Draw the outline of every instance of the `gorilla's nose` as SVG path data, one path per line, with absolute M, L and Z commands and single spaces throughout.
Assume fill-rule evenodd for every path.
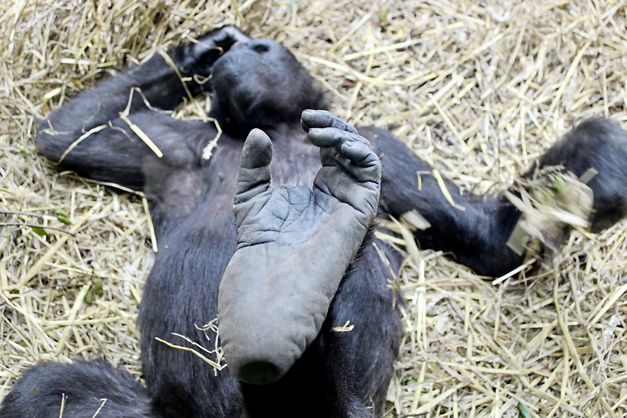
M 248 47 L 254 51 L 259 54 L 263 54 L 269 51 L 271 47 L 271 42 L 267 40 L 261 39 L 256 39 L 251 41 L 246 44 Z

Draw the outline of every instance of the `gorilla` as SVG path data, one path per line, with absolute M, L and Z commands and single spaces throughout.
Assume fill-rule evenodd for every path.
M 400 217 L 412 211 L 421 215 L 429 226 L 413 231 L 421 247 L 440 250 L 482 276 L 499 276 L 523 264 L 528 251 L 514 251 L 506 244 L 523 215 L 503 192 L 488 197 L 463 193 L 454 183 L 443 180 L 450 197 L 443 193 L 441 178 L 423 174 L 419 188 L 416 175 L 434 170 L 386 130 L 372 127 L 355 128 L 329 112 L 321 89 L 287 49 L 270 40 L 252 39 L 232 25 L 213 30 L 194 42 L 179 46 L 113 76 L 84 91 L 37 124 L 36 150 L 62 167 L 89 178 L 145 192 L 160 245 L 140 305 L 141 357 L 146 389 L 126 372 L 100 360 L 40 364 L 25 372 L 0 406 L 0 417 L 58 417 L 63 397 L 63 417 L 380 417 L 403 330 L 393 287 L 403 256 L 389 244 L 375 237 L 376 218 Z M 595 232 L 620 220 L 627 212 L 627 133 L 608 119 L 593 119 L 582 122 L 546 152 L 524 176 L 530 178 L 542 168 L 559 165 L 577 177 L 594 168 L 596 175 L 586 183 L 593 195 L 589 226 Z M 162 342 L 176 333 L 185 336 L 197 347 L 214 347 L 216 337 L 201 326 L 218 318 L 220 339 L 228 367 L 219 370 L 188 351 L 177 350 Z M 178 120 L 168 113 L 189 98 L 207 93 L 212 95 L 210 114 L 223 130 L 210 159 L 203 153 L 219 132 L 212 122 Z M 449 197 L 464 209 L 450 205 Z

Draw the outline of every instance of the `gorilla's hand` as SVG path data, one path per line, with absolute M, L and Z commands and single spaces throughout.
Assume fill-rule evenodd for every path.
M 182 70 L 185 75 L 192 75 L 209 76 L 211 73 L 211 68 L 214 62 L 234 45 L 239 42 L 246 43 L 251 39 L 237 27 L 231 25 L 227 25 L 214 29 L 188 44 L 182 50 L 184 55 L 183 62 L 184 62 Z
M 250 383 L 268 383 L 281 377 L 302 354 L 319 332 L 331 302 L 344 274 L 360 247 L 377 212 L 380 186 L 381 164 L 367 140 L 361 137 L 354 128 L 326 111 L 304 111 L 302 121 L 311 141 L 321 148 L 322 167 L 315 178 L 314 188 L 270 186 L 271 140 L 260 130 L 252 130 L 244 144 L 234 205 L 238 239 L 238 246 L 224 273 L 219 294 L 220 335 L 230 370 L 241 380 Z

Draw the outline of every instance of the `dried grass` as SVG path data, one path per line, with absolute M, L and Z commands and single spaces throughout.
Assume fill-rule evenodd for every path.
M 152 262 L 150 229 L 141 197 L 118 193 L 56 169 L 33 152 L 33 121 L 122 64 L 136 62 L 165 44 L 182 41 L 222 23 L 237 23 L 254 35 L 278 39 L 289 47 L 327 89 L 335 111 L 356 124 L 375 124 L 389 128 L 441 171 L 471 191 L 483 193 L 506 186 L 578 118 L 607 114 L 625 126 L 627 122 L 627 7 L 625 1 L 428 1 L 400 0 L 364 2 L 354 0 L 209 2 L 71 1 L 21 2 L 0 3 L 0 159 L 0 335 L 0 398 L 5 395 L 23 370 L 41 360 L 104 357 L 139 376 L 137 333 L 134 323 L 143 282 Z M 400 282 L 407 303 L 403 312 L 407 331 L 389 394 L 389 416 L 518 416 L 517 404 L 522 401 L 534 416 L 627 416 L 626 260 L 627 234 L 624 221 L 604 233 L 588 237 L 574 232 L 554 261 L 553 267 L 542 267 L 536 275 L 512 274 L 493 285 L 433 251 L 421 251 L 407 241 L 408 259 Z M 178 113 L 184 117 L 201 117 L 207 102 L 202 100 Z

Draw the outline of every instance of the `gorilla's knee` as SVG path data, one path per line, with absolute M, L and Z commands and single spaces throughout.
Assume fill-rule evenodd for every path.
M 70 364 L 56 363 L 47 363 L 35 366 L 26 372 L 18 381 L 14 388 L 5 398 L 0 407 L 0 418 L 20 418 L 25 417 L 38 418 L 59 417 L 62 410 L 62 417 L 91 417 L 96 415 L 101 418 L 128 417 L 146 418 L 160 416 L 153 409 L 150 399 L 144 388 L 127 372 L 115 368 L 105 361 L 79 362 Z

